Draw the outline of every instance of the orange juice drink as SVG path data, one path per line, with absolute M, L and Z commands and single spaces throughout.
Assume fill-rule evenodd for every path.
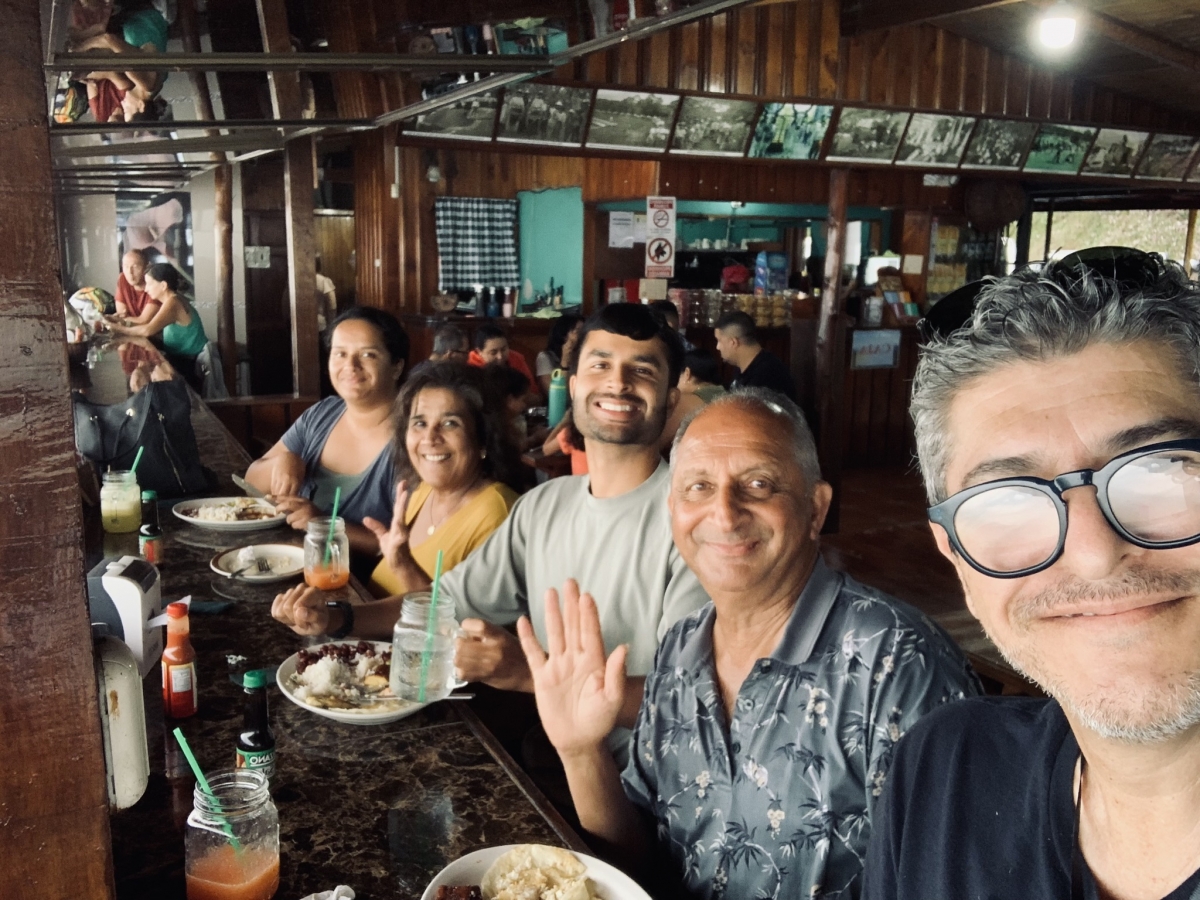
M 207 854 L 188 863 L 186 875 L 187 900 L 270 900 L 279 888 L 279 855 L 263 848 L 246 847 L 239 851 L 227 844 L 215 848 Z

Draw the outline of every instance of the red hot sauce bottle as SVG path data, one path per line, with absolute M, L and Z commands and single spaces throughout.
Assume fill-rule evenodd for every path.
M 195 652 L 190 640 L 190 628 L 187 604 L 176 602 L 168 605 L 167 643 L 162 656 L 163 694 L 164 713 L 168 718 L 179 719 L 194 715 L 197 710 L 197 690 L 195 664 Z

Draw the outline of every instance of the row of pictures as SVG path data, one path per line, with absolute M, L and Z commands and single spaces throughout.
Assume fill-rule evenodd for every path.
M 404 127 L 409 134 L 566 147 L 764 159 L 867 162 L 937 168 L 965 168 L 1125 177 L 1177 181 L 1183 179 L 1200 142 L 1197 137 L 1120 129 L 842 106 L 829 140 L 836 107 L 829 105 L 778 102 L 760 103 L 749 100 L 527 83 L 505 89 L 502 103 L 495 92 L 462 100 L 416 118 Z M 1200 181 L 1199 165 L 1189 180 Z

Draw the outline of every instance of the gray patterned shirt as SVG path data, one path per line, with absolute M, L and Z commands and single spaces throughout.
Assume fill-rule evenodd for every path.
M 691 898 L 857 898 L 872 810 L 880 794 L 897 740 L 925 713 L 947 701 L 978 693 L 978 683 L 959 650 L 945 633 L 917 610 L 830 569 L 819 558 L 772 655 L 757 662 L 741 686 L 731 721 L 727 726 L 711 650 L 715 608 L 710 604 L 675 624 L 663 639 L 646 686 L 623 783 L 629 799 L 655 821 L 661 854 L 670 858 L 674 878 Z

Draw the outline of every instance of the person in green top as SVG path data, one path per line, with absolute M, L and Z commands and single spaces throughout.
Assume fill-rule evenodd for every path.
M 146 293 L 161 306 L 148 323 L 138 325 L 130 324 L 129 319 L 109 318 L 109 326 L 114 333 L 145 337 L 159 335 L 164 348 L 170 355 L 188 360 L 194 359 L 203 349 L 208 340 L 200 317 L 188 301 L 178 294 L 179 278 L 177 270 L 167 263 L 159 263 L 150 267 L 145 274 Z

